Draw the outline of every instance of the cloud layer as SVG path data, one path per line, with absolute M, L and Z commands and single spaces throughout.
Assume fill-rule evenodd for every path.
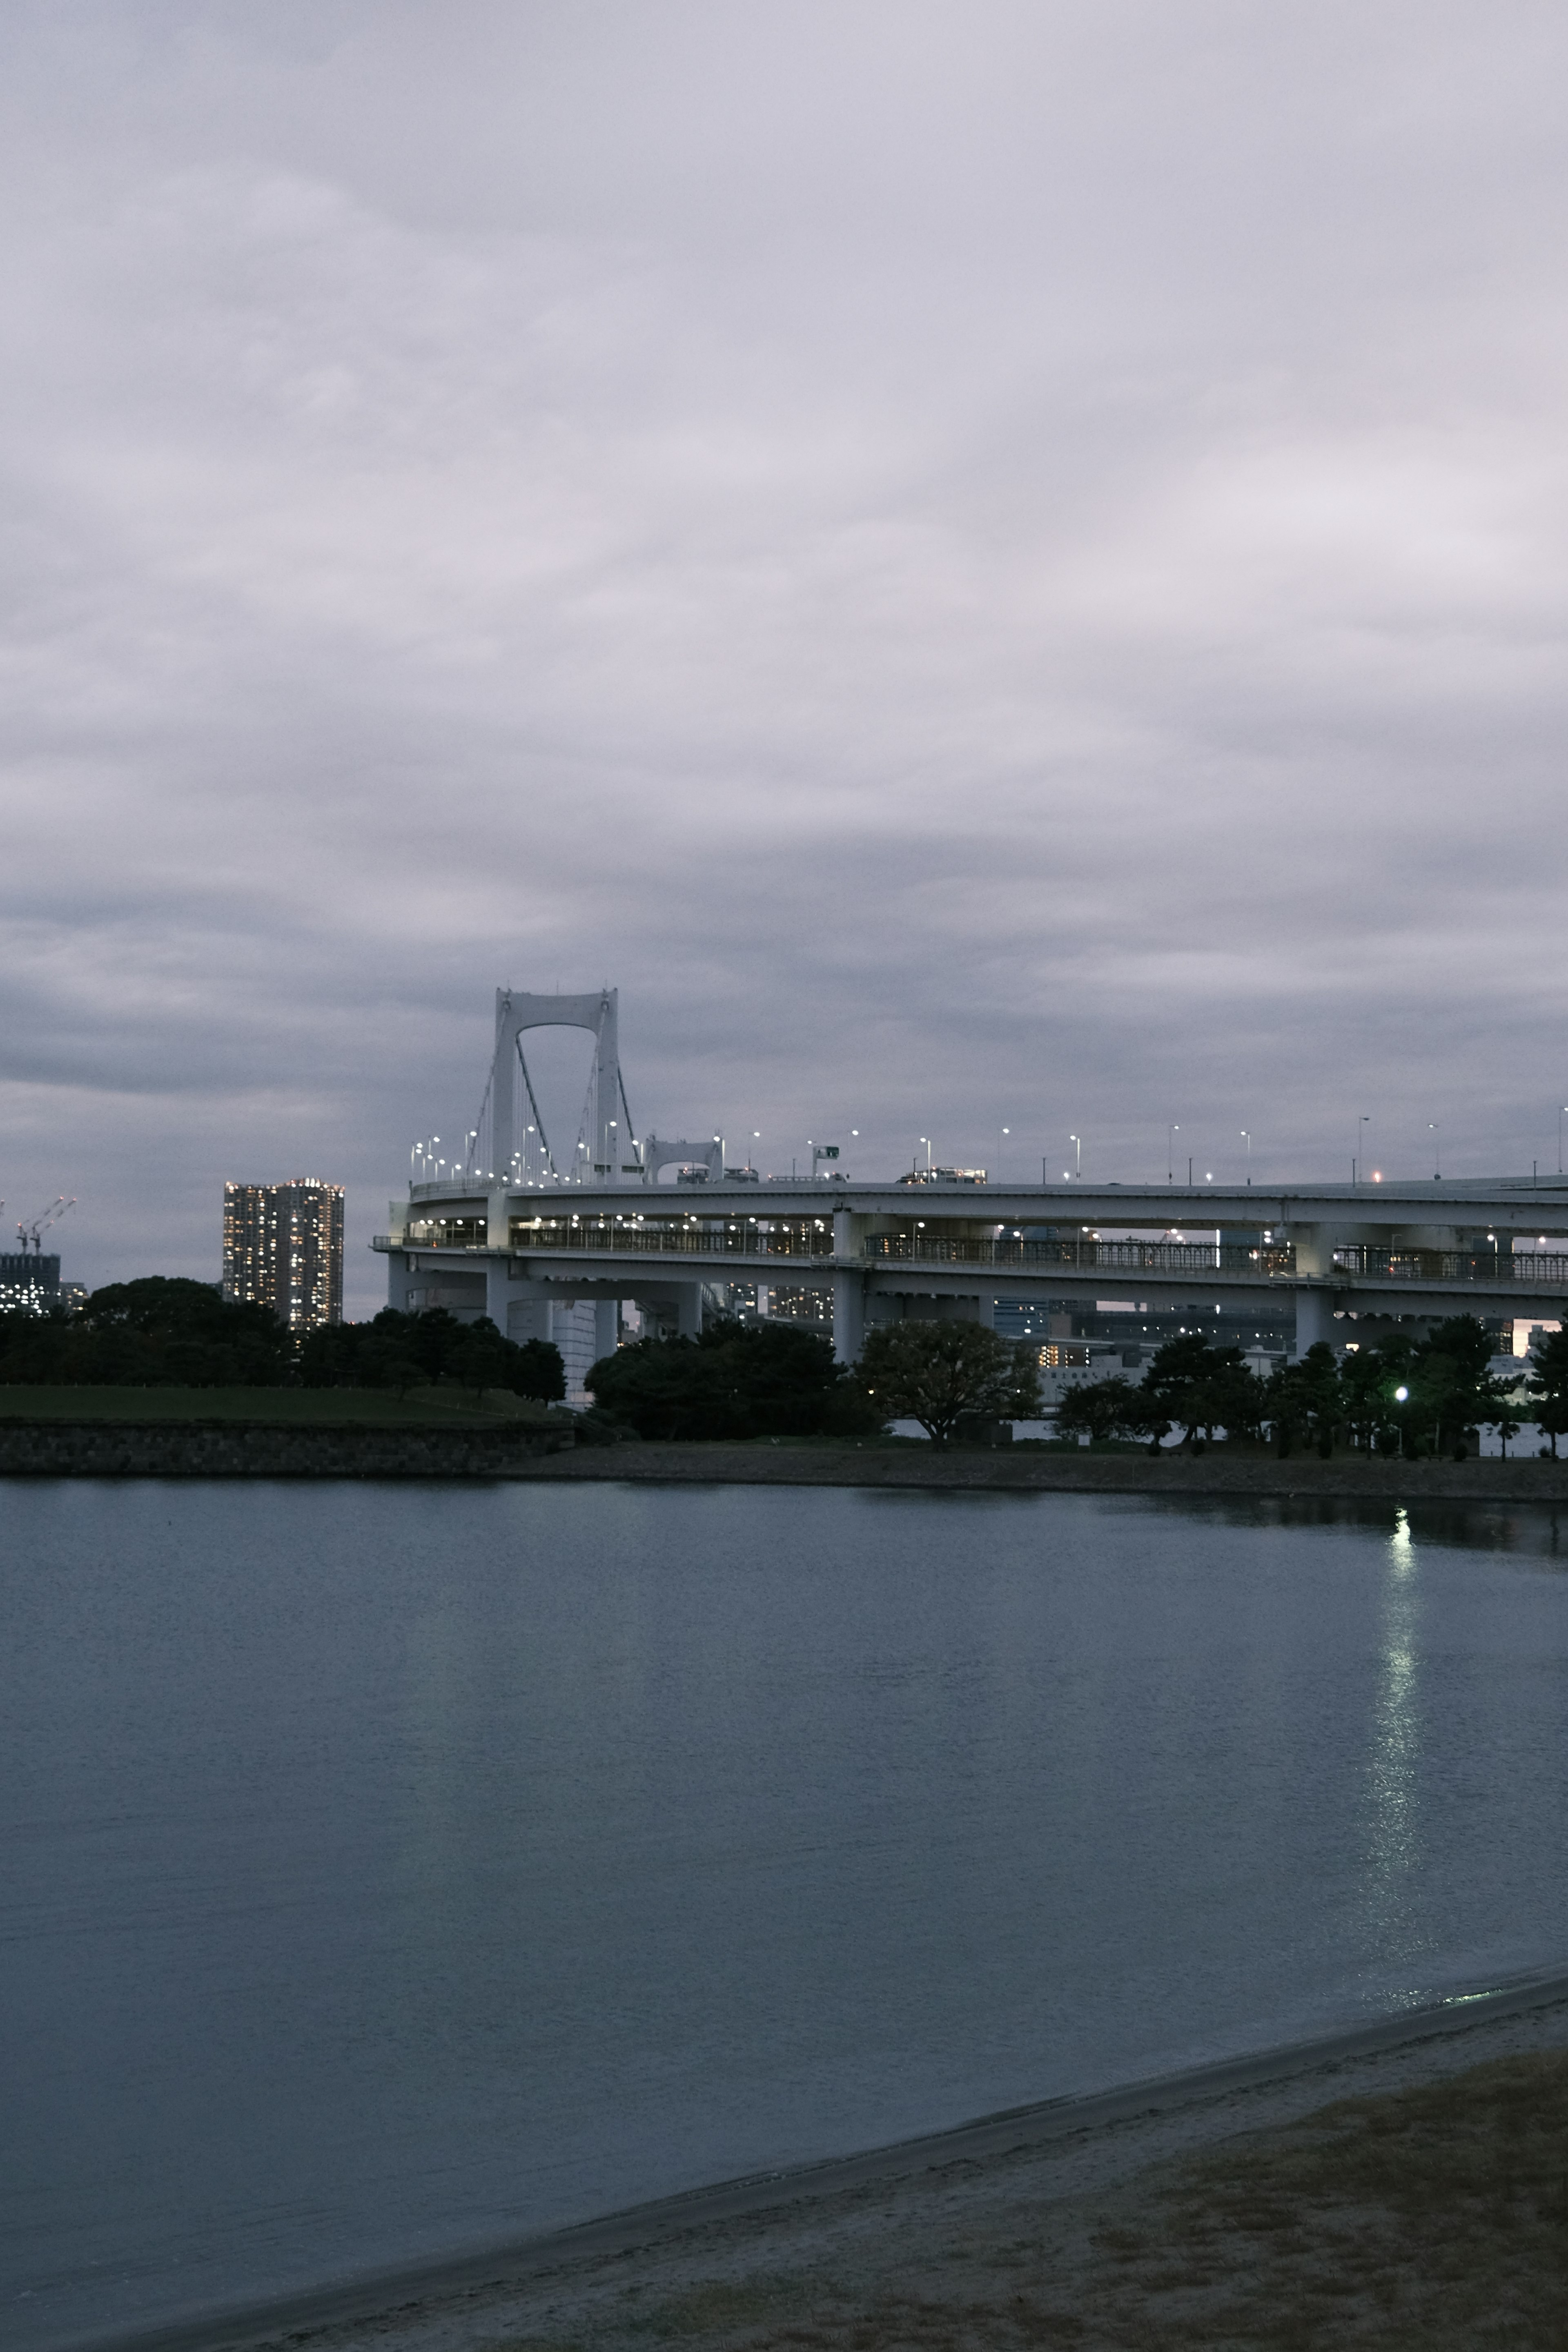
M 1162 1173 L 1170 1119 L 1223 1171 L 1250 1129 L 1258 1173 L 1345 1173 L 1362 1113 L 1390 1171 L 1421 1173 L 1436 1120 L 1453 1173 L 1556 1164 L 1568 536 L 1563 162 L 1557 115 L 1568 29 L 1547 6 L 976 5 L 552 6 L 314 5 L 20 8 L 0 116 L 5 843 L 0 866 L 0 1185 L 15 1213 L 80 1193 L 68 1273 L 216 1272 L 221 1180 L 316 1172 L 351 1185 L 351 1302 L 374 1306 L 378 1276 L 363 1247 L 418 1134 L 458 1131 L 482 1092 L 492 988 L 620 985 L 626 1076 L 638 1125 L 761 1133 L 768 1166 L 831 1128 L 861 1129 L 859 1173 L 907 1165 L 919 1134 L 947 1156 L 1037 1170 L 1079 1131 L 1098 1174 Z

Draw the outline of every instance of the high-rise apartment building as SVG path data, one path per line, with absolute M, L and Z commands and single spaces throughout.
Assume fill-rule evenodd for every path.
M 275 1185 L 225 1183 L 223 1295 L 227 1299 L 268 1306 L 292 1330 L 304 1330 L 342 1320 L 343 1187 L 313 1179 L 299 1179 Z

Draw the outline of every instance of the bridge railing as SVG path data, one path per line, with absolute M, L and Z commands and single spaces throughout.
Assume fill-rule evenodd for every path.
M 1394 1281 L 1420 1280 L 1449 1283 L 1505 1282 L 1546 1289 L 1568 1289 L 1568 1255 L 1523 1253 L 1507 1251 L 1456 1252 L 1415 1248 L 1385 1249 L 1371 1245 L 1352 1245 L 1335 1250 L 1333 1259 L 1335 1269 L 1361 1278 Z
M 871 1265 L 899 1263 L 1049 1272 L 1053 1270 L 1131 1275 L 1195 1276 L 1221 1273 L 1259 1279 L 1292 1275 L 1295 1251 L 1289 1245 L 1253 1246 L 1099 1241 L 1082 1236 L 1043 1242 L 1005 1237 L 952 1238 L 919 1233 L 870 1235 L 864 1244 L 860 1262 Z M 703 1258 L 788 1259 L 821 1264 L 833 1262 L 833 1235 L 827 1221 L 704 1220 L 643 1223 L 586 1217 L 511 1222 L 508 1246 L 516 1253 L 582 1253 Z M 437 1240 L 412 1231 L 400 1240 L 377 1237 L 378 1248 L 413 1247 L 455 1255 L 483 1249 L 487 1244 L 457 1236 Z
M 1040 1241 L 1007 1238 L 952 1238 L 920 1233 L 874 1235 L 867 1243 L 865 1255 L 872 1262 L 892 1261 L 1033 1270 L 1096 1271 L 1123 1275 L 1193 1275 L 1218 1273 L 1268 1279 L 1295 1273 L 1294 1250 L 1290 1245 L 1249 1246 L 1230 1244 L 1109 1242 L 1088 1236 Z
M 820 1261 L 833 1258 L 833 1234 L 830 1221 L 701 1220 L 678 1225 L 672 1222 L 642 1223 L 586 1217 L 576 1220 L 512 1221 L 508 1245 L 517 1252 L 592 1251 L 633 1255 L 767 1258 Z

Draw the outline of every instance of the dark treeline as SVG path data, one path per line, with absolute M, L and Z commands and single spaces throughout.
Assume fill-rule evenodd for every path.
M 1551 1439 L 1568 1430 L 1568 1333 L 1543 1336 L 1531 1360 L 1528 1406 L 1490 1369 L 1492 1340 L 1474 1317 L 1447 1318 L 1419 1341 L 1398 1334 L 1341 1357 L 1325 1342 L 1261 1380 L 1235 1348 L 1217 1347 L 1200 1334 L 1182 1335 L 1159 1349 L 1141 1382 L 1121 1376 L 1070 1388 L 1056 1413 L 1061 1437 L 1142 1441 L 1155 1451 L 1175 1433 L 1188 1449 L 1224 1439 L 1331 1454 L 1338 1444 L 1407 1458 L 1468 1451 L 1484 1426 L 1498 1429 L 1505 1444 L 1529 1420 Z M 939 1318 L 876 1326 L 854 1368 L 836 1362 L 828 1340 L 793 1326 L 714 1321 L 699 1339 L 647 1339 L 595 1363 L 586 1383 L 605 1416 L 649 1440 L 871 1433 L 901 1418 L 916 1419 L 939 1445 L 963 1433 L 965 1422 L 1035 1418 L 1041 1410 L 1037 1351 L 1026 1342 L 1008 1343 L 980 1324 Z
M 510 1342 L 487 1318 L 466 1325 L 438 1307 L 411 1316 L 385 1308 L 369 1323 L 333 1326 L 296 1337 L 266 1307 L 226 1300 L 209 1286 L 188 1279 L 152 1276 L 96 1290 L 79 1310 L 40 1316 L 21 1310 L 0 1315 L 0 1384 L 117 1386 L 374 1388 L 406 1393 L 413 1387 L 451 1383 L 476 1393 L 499 1389 L 549 1403 L 564 1396 L 564 1372 L 559 1349 L 543 1341 Z
M 645 1339 L 625 1347 L 595 1364 L 586 1381 L 600 1411 L 643 1439 L 672 1440 L 871 1433 L 882 1420 L 850 1370 L 836 1362 L 830 1341 L 801 1327 L 780 1322 L 747 1326 L 732 1318 L 716 1318 L 698 1339 Z
M 1269 1439 L 1283 1456 L 1305 1448 L 1328 1457 L 1338 1444 L 1406 1459 L 1467 1452 L 1483 1427 L 1497 1429 L 1504 1444 L 1528 1421 L 1546 1433 L 1554 1456 L 1557 1436 L 1568 1430 L 1568 1332 L 1549 1333 L 1538 1340 L 1531 1360 L 1528 1407 L 1516 1400 L 1513 1382 L 1490 1376 L 1491 1339 L 1477 1318 L 1464 1314 L 1441 1321 L 1420 1341 L 1397 1334 L 1340 1357 L 1321 1341 L 1265 1380 L 1255 1375 L 1237 1348 L 1217 1348 L 1200 1335 L 1184 1335 L 1158 1349 L 1142 1381 L 1118 1377 L 1074 1387 L 1058 1408 L 1057 1427 L 1061 1435 L 1146 1440 L 1155 1449 L 1176 1430 L 1188 1448 L 1219 1433 L 1244 1440 Z
M 1026 1343 L 1006 1341 L 981 1324 L 953 1318 L 902 1321 L 873 1329 L 856 1366 L 836 1361 L 830 1340 L 798 1326 L 718 1318 L 697 1339 L 646 1339 L 595 1362 L 586 1381 L 601 1412 L 645 1439 L 713 1439 L 776 1436 L 861 1436 L 879 1433 L 891 1421 L 906 1417 L 919 1421 L 937 1444 L 944 1444 L 966 1419 L 1029 1418 L 1040 1410 L 1037 1355 Z
M 1481 1428 L 1496 1428 L 1506 1442 L 1528 1421 L 1546 1433 L 1553 1454 L 1568 1426 L 1568 1330 L 1541 1336 L 1531 1361 L 1527 1403 L 1490 1372 L 1491 1341 L 1479 1321 L 1461 1314 L 1437 1324 L 1419 1341 L 1397 1334 L 1340 1357 L 1324 1342 L 1260 1380 L 1237 1350 L 1186 1334 L 1160 1348 L 1140 1382 L 1120 1376 L 1070 1388 L 1056 1412 L 1058 1435 L 1163 1444 L 1175 1432 L 1187 1448 L 1225 1438 L 1330 1454 L 1338 1444 L 1405 1458 L 1468 1451 Z M 1032 1419 L 1041 1409 L 1036 1350 L 956 1318 L 912 1319 L 874 1328 L 855 1367 L 837 1362 L 829 1340 L 799 1326 L 717 1318 L 696 1339 L 643 1339 L 599 1361 L 588 1376 L 596 1431 L 664 1440 L 868 1435 L 908 1416 L 942 1444 L 971 1419 Z M 226 1301 L 210 1286 L 180 1278 L 149 1277 L 97 1290 L 77 1312 L 0 1314 L 0 1385 L 371 1388 L 397 1391 L 449 1384 L 478 1396 L 499 1390 L 550 1404 L 564 1398 L 564 1365 L 552 1344 L 509 1341 L 487 1318 L 464 1324 L 442 1308 L 408 1316 L 385 1308 L 372 1320 L 293 1335 L 266 1308 Z

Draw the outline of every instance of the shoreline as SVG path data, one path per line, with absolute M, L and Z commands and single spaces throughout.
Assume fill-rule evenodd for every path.
M 816 2265 L 836 2238 L 840 2255 L 902 2221 L 930 2227 L 912 2209 L 935 2197 L 950 2220 L 955 2200 L 1027 2194 L 1064 2200 L 1133 2177 L 1167 2158 L 1299 2119 L 1342 2095 L 1387 2089 L 1389 2074 L 1426 2082 L 1491 2055 L 1510 2038 L 1531 2048 L 1568 2043 L 1568 1970 L 1539 1971 L 1350 2029 L 1091 2093 L 994 2112 L 930 2134 L 800 2166 L 743 2176 L 445 2259 L 369 2273 L 275 2300 L 73 2339 L 63 2352 L 267 2352 L 269 2347 L 353 2348 L 398 2337 L 414 2352 L 469 2343 L 494 2343 L 498 2327 L 518 2325 L 523 2302 L 542 2290 L 554 2299 L 546 2316 L 559 2317 L 563 2297 L 576 2308 L 644 2292 L 628 2273 L 639 2263 L 665 2288 L 709 2282 L 715 2270 L 793 2255 Z M 530 2340 L 538 2341 L 540 2314 L 529 2315 Z
M 1031 1445 L 937 1450 L 923 1444 L 657 1442 L 572 1445 L 557 1433 L 529 1424 L 378 1426 L 205 1421 L 6 1421 L 0 1416 L 0 1481 L 94 1478 L 416 1480 L 457 1484 L 533 1480 L 679 1485 L 854 1487 L 869 1490 L 1357 1501 L 1399 1506 L 1426 1501 L 1568 1505 L 1568 1457 L 1402 1462 L 1356 1454 L 1275 1456 L 1208 1448 L 1202 1454 L 1038 1451 Z
M 1257 1453 L 1227 1457 L 1219 1446 L 1193 1457 L 1170 1449 L 1157 1460 L 1144 1454 L 1033 1453 L 1023 1447 L 932 1449 L 644 1442 L 605 1448 L 579 1448 L 520 1466 L 517 1475 L 538 1479 L 679 1484 L 707 1483 L 974 1491 L 1368 1500 L 1398 1504 L 1439 1500 L 1568 1503 L 1568 1458 L 1400 1462 L 1342 1454 L 1325 1462 L 1313 1455 L 1280 1459 Z

